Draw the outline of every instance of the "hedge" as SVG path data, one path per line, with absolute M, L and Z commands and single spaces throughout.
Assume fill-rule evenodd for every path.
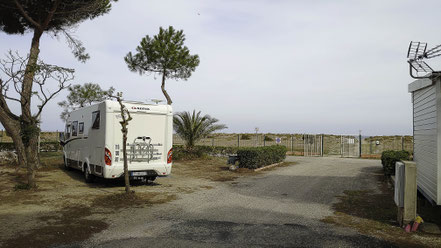
M 275 145 L 275 146 L 260 147 L 250 148 L 242 148 L 238 149 L 237 154 L 239 158 L 239 167 L 242 168 L 254 169 L 258 168 L 275 163 L 282 162 L 286 157 L 287 148 L 284 146 L 279 146 Z
M 192 159 L 199 158 L 209 155 L 215 156 L 222 155 L 220 156 L 225 156 L 238 153 L 237 152 L 238 148 L 236 147 L 207 146 L 196 146 L 190 151 L 186 150 L 184 146 L 180 145 L 173 145 L 173 160 L 175 161 Z
M 383 168 L 384 174 L 388 176 L 393 175 L 395 175 L 395 163 L 399 161 L 408 160 L 410 159 L 410 154 L 409 152 L 404 150 L 400 151 L 387 150 L 382 153 L 381 157 L 381 161 Z

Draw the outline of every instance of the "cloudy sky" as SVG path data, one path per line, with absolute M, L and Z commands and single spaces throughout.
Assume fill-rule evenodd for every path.
M 441 34 L 439 30 L 441 1 L 380 0 L 362 1 L 347 0 L 331 1 L 320 0 L 306 1 L 284 0 L 188 0 L 184 1 L 160 0 L 122 0 L 114 4 L 110 13 L 97 19 L 80 24 L 75 33 L 76 37 L 82 40 L 92 58 L 84 64 L 75 60 L 64 40 L 46 36 L 41 41 L 41 57 L 45 62 L 76 69 L 74 84 L 82 84 L 88 82 L 99 83 L 104 89 L 112 86 L 123 92 L 126 99 L 135 100 L 164 99 L 160 87 L 160 77 L 141 75 L 129 71 L 123 57 L 130 51 L 134 51 L 143 36 L 156 34 L 160 27 L 173 26 L 177 29 L 183 29 L 186 36 L 186 44 L 191 52 L 200 55 L 201 64 L 187 81 L 168 80 L 167 89 L 172 98 L 174 111 L 199 110 L 215 117 L 228 126 L 227 132 L 253 132 L 256 126 L 263 132 L 357 134 L 360 129 L 364 135 L 412 134 L 412 117 L 410 95 L 407 91 L 407 85 L 414 80 L 409 76 L 406 56 L 409 40 L 428 41 L 429 47 L 441 43 Z M 56 103 L 65 99 L 67 92 L 63 92 L 46 108 L 42 118 L 42 130 L 63 130 L 63 124 L 59 117 L 61 110 Z M 25 54 L 29 51 L 31 34 L 11 36 L 0 33 L 0 55 L 4 55 L 9 49 Z M 441 68 L 441 63 L 435 59 L 429 62 L 436 68 Z

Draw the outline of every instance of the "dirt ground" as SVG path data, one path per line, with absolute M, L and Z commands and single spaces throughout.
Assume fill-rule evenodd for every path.
M 152 205 L 165 203 L 179 198 L 181 194 L 191 193 L 195 191 L 214 188 L 218 183 L 234 180 L 239 177 L 256 175 L 263 172 L 254 172 L 246 169 L 235 172 L 229 171 L 225 158 L 210 158 L 202 160 L 178 162 L 174 162 L 171 176 L 164 178 L 159 178 L 153 183 L 145 184 L 137 183 L 131 188 L 137 193 L 127 196 L 124 192 L 124 181 L 98 179 L 94 184 L 85 184 L 81 172 L 76 170 L 68 171 L 62 169 L 61 153 L 45 153 L 41 160 L 42 165 L 37 174 L 37 180 L 38 188 L 29 190 L 23 189 L 25 184 L 25 170 L 21 169 L 17 171 L 14 167 L 6 165 L 0 166 L 0 230 L 0 247 L 30 247 L 44 247 L 75 242 L 84 240 L 108 227 L 106 220 L 112 218 L 112 214 L 123 208 L 147 208 Z
M 404 232 L 403 228 L 399 227 L 397 219 L 397 209 L 393 199 L 394 191 L 388 178 L 384 176 L 381 169 L 371 172 L 371 176 L 377 178 L 377 190 L 346 190 L 343 195 L 338 196 L 339 201 L 333 205 L 334 215 L 326 217 L 323 221 L 326 223 L 330 223 L 342 226 L 353 228 L 364 234 L 386 240 L 399 247 L 441 247 L 441 237 L 438 235 L 428 234 L 420 231 L 409 233 Z M 427 221 L 434 221 L 428 216 L 423 214 L 431 211 L 425 211 L 419 214 Z

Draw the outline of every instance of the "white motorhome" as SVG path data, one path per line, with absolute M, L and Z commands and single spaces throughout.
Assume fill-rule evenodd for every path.
M 67 169 L 73 168 L 83 171 L 86 182 L 92 182 L 95 176 L 111 179 L 119 178 L 124 176 L 122 137 L 121 126 L 120 122 L 122 119 L 119 102 L 107 100 L 100 103 L 78 109 L 70 113 L 66 123 L 65 131 L 61 138 L 64 155 L 64 164 Z M 173 113 L 170 105 L 154 105 L 137 102 L 124 101 L 124 104 L 129 111 L 132 118 L 128 126 L 127 152 L 129 173 L 132 179 L 155 180 L 157 176 L 166 176 L 171 173 L 172 161 L 172 141 Z

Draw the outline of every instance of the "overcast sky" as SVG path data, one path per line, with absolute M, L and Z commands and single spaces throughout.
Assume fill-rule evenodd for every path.
M 407 47 L 411 40 L 428 42 L 430 47 L 441 43 L 440 22 L 441 1 L 372 0 L 368 1 L 343 0 L 337 1 L 316 0 L 312 1 L 266 0 L 157 0 L 122 0 L 114 3 L 111 13 L 94 20 L 81 23 L 74 34 L 82 41 L 92 58 L 84 64 L 75 60 L 64 40 L 46 36 L 41 40 L 41 58 L 47 63 L 76 69 L 74 84 L 98 83 L 104 88 L 114 87 L 130 100 L 164 99 L 160 87 L 160 77 L 137 74 L 129 71 L 123 59 L 129 51 L 133 51 L 145 35 L 155 35 L 161 27 L 173 26 L 177 29 L 183 29 L 186 36 L 186 44 L 192 53 L 200 56 L 201 64 L 187 81 L 170 80 L 165 84 L 172 99 L 174 111 L 197 110 L 215 117 L 228 126 L 227 132 L 254 132 L 254 127 L 259 127 L 261 132 L 357 134 L 360 129 L 364 135 L 399 135 L 412 133 L 412 116 L 410 96 L 406 86 L 413 81 L 409 75 L 406 60 Z M 59 117 L 61 110 L 56 103 L 65 99 L 66 90 L 47 106 L 42 118 L 42 130 L 63 130 L 63 123 Z M 10 36 L 0 33 L 0 53 L 2 57 L 10 48 L 26 55 L 30 46 L 31 34 Z M 441 69 L 441 63 L 435 59 L 429 63 L 437 69 Z

